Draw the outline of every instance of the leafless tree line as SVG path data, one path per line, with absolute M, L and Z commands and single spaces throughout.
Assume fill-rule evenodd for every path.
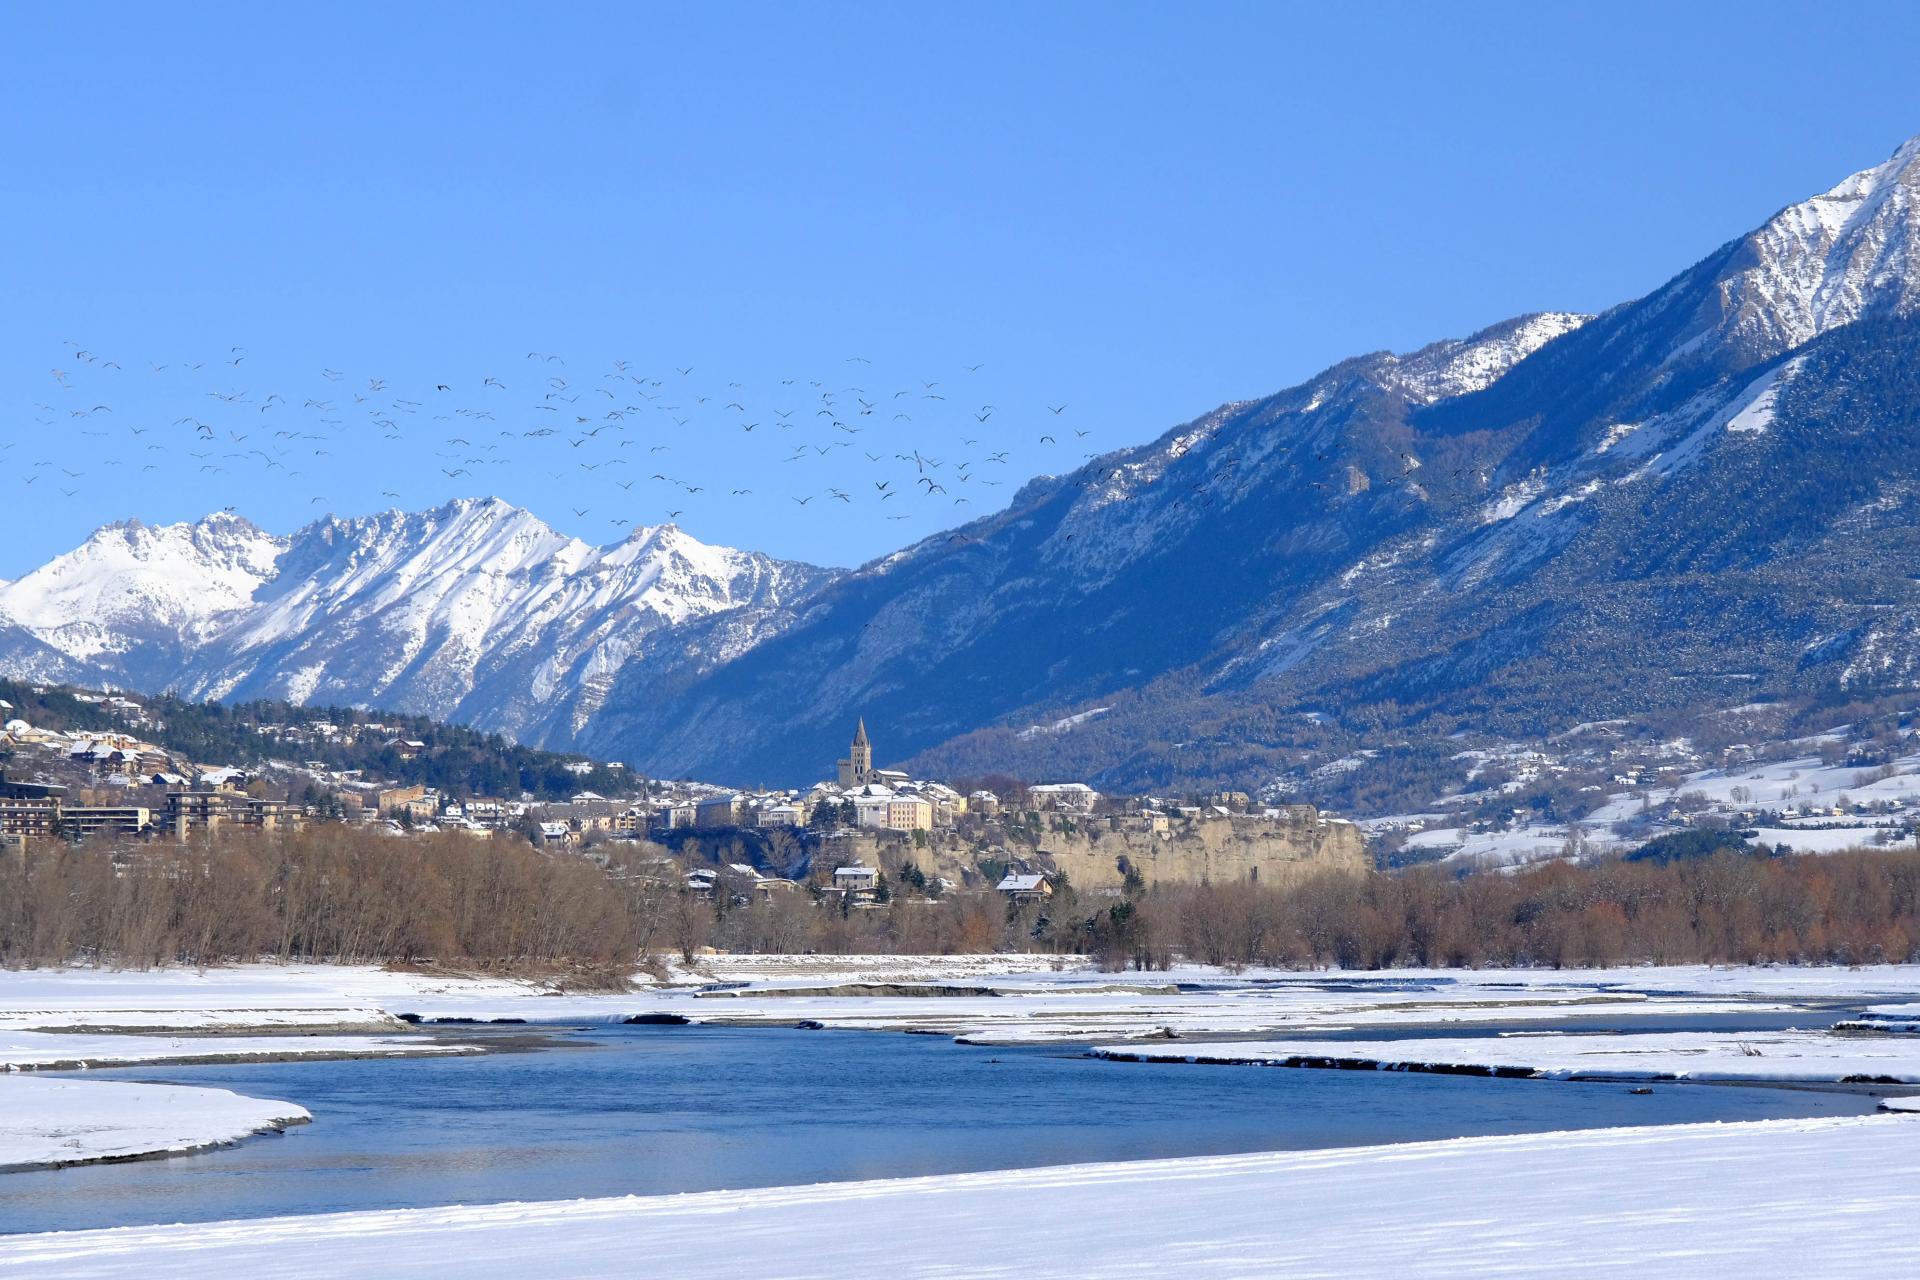
M 1606 861 L 1455 878 L 1431 867 L 1399 875 L 1325 876 L 1284 888 L 1251 884 L 1138 886 L 1125 895 L 1078 892 L 1063 882 L 1051 901 L 1012 907 L 992 893 L 959 893 L 934 901 L 903 891 L 873 910 L 851 907 L 796 889 L 763 896 L 725 882 L 711 898 L 684 892 L 661 874 L 657 850 L 645 845 L 605 844 L 594 857 L 449 834 L 397 840 L 338 825 L 318 824 L 298 833 L 224 833 L 198 840 L 117 847 L 42 845 L 0 859 L 0 964 L 203 965 L 254 959 L 436 964 L 502 972 L 563 972 L 610 981 L 664 954 L 692 959 L 708 946 L 731 952 L 932 954 L 1027 950 L 1095 956 L 1106 967 L 1162 968 L 1181 958 L 1228 967 L 1565 966 L 1644 962 L 1866 963 L 1920 961 L 1920 853 L 1902 851 L 1768 859 L 1732 854 L 1666 865 Z
M 1200 886 L 1147 896 L 1132 938 L 1109 939 L 1107 962 L 1156 964 L 1172 954 L 1216 965 L 1334 966 L 1365 969 L 1397 967 L 1594 966 L 1633 963 L 1898 963 L 1920 961 L 1920 853 L 1902 851 L 1768 859 L 1733 853 L 1664 865 L 1606 860 L 1583 866 L 1558 863 L 1513 873 L 1455 877 L 1430 867 L 1392 876 L 1313 879 L 1291 891 L 1264 891 L 1250 885 Z

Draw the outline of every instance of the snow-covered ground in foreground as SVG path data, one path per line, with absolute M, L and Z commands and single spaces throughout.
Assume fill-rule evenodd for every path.
M 15 1169 L 197 1150 L 311 1119 L 308 1110 L 294 1103 L 245 1097 L 224 1089 L 152 1084 L 70 1080 L 10 1075 L 0 1077 L 0 1171 Z
M 957 1277 L 1576 1276 L 1586 1275 L 1883 1277 L 1920 1271 L 1920 1119 L 1894 1116 L 1606 1130 L 1317 1151 L 1096 1165 L 737 1192 L 360 1213 L 0 1238 L 0 1275 L 154 1279 L 219 1275 L 545 1277 L 651 1274 L 685 1280 L 759 1278 Z
M 1734 1081 L 1811 1083 L 1892 1082 L 1920 1085 L 1920 1039 L 1907 1036 L 1836 1035 L 1827 1031 L 1595 1034 L 1543 1032 L 1456 1039 L 1214 1042 L 1182 1047 L 1107 1046 L 1095 1050 L 1099 1055 L 1134 1060 L 1312 1066 L 1330 1061 L 1371 1063 L 1384 1070 L 1422 1069 L 1527 1072 L 1542 1078 L 1578 1079 Z

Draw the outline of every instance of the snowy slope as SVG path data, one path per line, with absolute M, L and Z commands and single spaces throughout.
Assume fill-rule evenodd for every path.
M 656 631 L 719 613 L 739 610 L 746 630 L 832 577 L 828 570 L 700 543 L 672 525 L 639 528 L 623 542 L 600 548 L 557 533 L 530 513 L 497 499 L 459 500 L 429 511 L 318 521 L 285 538 L 274 538 L 235 516 L 217 515 L 192 524 L 152 527 L 133 522 L 101 528 L 81 547 L 0 589 L 0 621 L 74 663 L 138 688 L 176 687 L 198 697 L 252 696 L 381 705 L 457 719 L 532 740 L 562 735 L 593 709 L 614 671 Z M 26 674 L 50 674 L 45 654 L 22 643 L 0 646 L 0 663 Z
M 1591 316 L 1562 312 L 1543 312 L 1515 318 L 1462 339 L 1442 340 L 1403 357 L 1387 356 L 1374 376 L 1381 385 L 1399 389 L 1416 402 L 1429 403 L 1483 389 L 1532 352 L 1587 322 Z

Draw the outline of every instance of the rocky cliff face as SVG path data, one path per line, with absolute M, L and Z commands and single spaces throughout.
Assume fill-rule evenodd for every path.
M 1039 859 L 1066 875 L 1077 889 L 1115 888 L 1123 884 L 1128 866 L 1149 883 L 1255 883 L 1270 887 L 1290 885 L 1317 874 L 1362 874 L 1372 867 L 1359 829 L 1349 822 L 1322 818 L 1308 806 L 1295 806 L 1288 821 L 1243 817 L 1174 822 L 1167 833 L 1112 828 L 1106 822 L 1086 822 L 1044 834 L 1035 848 Z
M 704 852 L 718 862 L 725 849 L 750 850 L 779 874 L 801 878 L 820 871 L 819 858 L 880 867 L 894 875 L 903 864 L 977 888 L 993 887 L 980 870 L 981 861 L 997 848 L 1035 870 L 1064 872 L 1077 891 L 1121 888 L 1129 867 L 1149 884 L 1252 883 L 1279 888 L 1319 874 L 1364 875 L 1373 865 L 1358 826 L 1322 816 L 1309 805 L 1289 806 L 1281 820 L 1241 816 L 1172 821 L 1165 832 L 1146 830 L 1132 820 L 1080 819 L 1048 814 L 1037 838 L 1028 839 L 1019 828 L 999 832 L 988 845 L 964 839 L 949 830 L 934 831 L 924 844 L 864 828 L 837 836 L 829 852 L 778 829 L 751 829 L 717 836 L 688 833 L 682 843 L 705 844 Z

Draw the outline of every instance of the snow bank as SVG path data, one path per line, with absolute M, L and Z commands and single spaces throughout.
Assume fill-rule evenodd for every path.
M 1839 1031 L 1920 1036 L 1920 1004 L 1876 1005 L 1866 1010 L 1859 1017 L 1839 1022 L 1834 1029 Z
M 1475 1039 L 1421 1039 L 1374 1041 L 1280 1041 L 1224 1042 L 1174 1047 L 1108 1046 L 1093 1050 L 1099 1056 L 1132 1061 L 1174 1061 L 1308 1067 L 1333 1066 L 1585 1080 L 1672 1080 L 1816 1083 L 1920 1083 L 1920 1040 L 1904 1037 L 1849 1036 L 1823 1031 L 1699 1032 L 1622 1034 L 1522 1033 Z
M 312 1057 L 341 1059 L 478 1053 L 480 1047 L 448 1044 L 432 1039 L 364 1036 L 286 1036 L 65 1034 L 0 1029 L 0 1072 L 150 1064 L 168 1062 L 177 1064 Z
M 244 1097 L 224 1089 L 0 1075 L 0 1172 L 26 1168 L 131 1158 L 203 1149 L 312 1119 L 307 1109 L 289 1102 Z
M 56 1275 L 110 1280 L 221 1275 L 543 1277 L 649 1274 L 695 1280 L 966 1276 L 977 1278 L 1227 1276 L 1776 1276 L 1883 1277 L 1920 1271 L 1920 1156 L 1920 1119 L 1878 1117 L 1609 1130 L 1302 1152 L 1096 1165 L 737 1192 L 357 1213 L 0 1238 L 0 1276 Z

